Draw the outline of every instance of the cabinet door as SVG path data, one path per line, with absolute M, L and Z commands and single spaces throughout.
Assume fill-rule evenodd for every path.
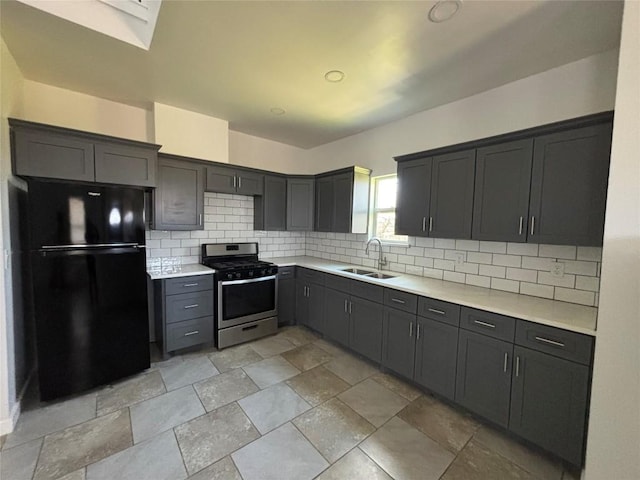
M 386 367 L 409 379 L 413 378 L 414 364 L 416 325 L 416 315 L 411 314 L 387 307 L 384 307 L 382 364 Z
M 334 200 L 334 183 L 332 177 L 317 178 L 315 187 L 316 191 L 316 200 L 315 205 L 316 213 L 315 217 L 316 227 L 316 231 L 324 232 L 328 232 L 332 231 L 333 222 Z
M 373 361 L 380 363 L 382 352 L 382 340 L 384 309 L 381 304 L 352 296 L 350 300 L 350 320 L 349 347 Z
M 259 173 L 240 171 L 236 171 L 237 185 L 236 193 L 242 195 L 254 196 L 263 194 L 264 175 Z
M 517 346 L 514 350 L 516 361 L 511 400 L 511 411 L 509 425 L 510 430 L 577 466 L 582 466 L 583 457 L 589 385 L 589 367 Z
M 459 333 L 458 355 L 455 400 L 470 410 L 504 427 L 508 425 L 511 385 L 511 377 L 513 344 L 461 329 Z
M 316 284 L 310 284 L 308 287 L 308 326 L 313 329 L 324 334 L 326 332 L 324 308 L 325 288 Z
M 329 288 L 325 290 L 324 308 L 325 316 L 325 328 L 324 332 L 327 337 L 345 346 L 349 346 L 349 322 L 350 318 L 349 311 L 349 295 L 343 293 Z
M 597 246 L 602 245 L 611 142 L 612 124 L 602 124 L 539 137 L 535 138 L 530 201 L 529 242 L 549 244 L 592 245 Z
M 301 280 L 296 280 L 295 309 L 296 324 L 307 325 L 308 327 L 309 323 L 308 316 L 309 312 L 307 292 L 308 284 Z
M 291 325 L 295 324 L 296 287 L 295 279 L 291 278 L 279 278 L 278 285 L 278 325 Z
M 478 240 L 520 242 L 526 241 L 533 146 L 532 138 L 483 148 L 477 149 L 472 238 Z
M 398 177 L 395 233 L 399 235 L 428 236 L 427 225 L 429 214 L 430 189 L 432 164 L 431 158 L 425 158 L 398 163 L 397 171 Z
M 416 348 L 414 380 L 432 391 L 452 400 L 454 399 L 455 390 L 458 340 L 458 328 L 454 326 L 428 319 L 418 317 L 418 324 Z
M 475 169 L 475 149 L 432 157 L 433 159 L 432 172 L 428 229 L 430 237 L 470 239 L 471 235 Z
M 286 197 L 287 191 L 286 178 L 282 177 L 268 175 L 264 177 L 264 191 L 262 196 L 256 198 L 254 202 L 255 216 L 256 222 L 254 222 L 256 229 L 260 229 L 272 231 L 282 231 L 286 229 Z M 262 216 L 262 223 L 258 222 L 260 213 Z
M 148 148 L 126 145 L 99 143 L 95 145 L 95 180 L 98 182 L 149 187 L 156 187 L 157 151 Z
M 289 231 L 312 231 L 314 227 L 314 221 L 315 179 L 311 178 L 287 178 L 287 216 L 286 229 Z
M 14 136 L 15 143 L 14 170 L 16 175 L 87 181 L 93 182 L 95 178 L 94 169 L 94 146 L 92 142 L 79 138 L 42 132 L 35 132 L 15 131 Z
M 159 158 L 158 163 L 158 186 L 154 193 L 155 198 L 154 219 L 154 229 L 161 230 L 203 230 L 203 209 L 204 205 L 203 174 L 203 168 L 198 164 L 164 158 Z
M 206 166 L 206 192 L 229 193 L 236 193 L 237 185 L 237 176 L 234 169 L 220 166 Z
M 351 226 L 353 198 L 353 186 L 354 176 L 353 172 L 350 172 L 333 176 L 334 192 L 333 211 L 332 232 L 351 233 Z

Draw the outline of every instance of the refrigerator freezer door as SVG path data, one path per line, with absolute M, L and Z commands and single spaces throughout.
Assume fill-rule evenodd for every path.
M 147 301 L 144 251 L 134 248 L 106 248 L 63 251 L 32 251 L 32 265 L 41 399 L 45 401 L 89 389 L 149 368 L 149 347 Z

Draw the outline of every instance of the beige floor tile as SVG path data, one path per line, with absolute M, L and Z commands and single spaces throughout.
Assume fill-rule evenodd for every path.
M 97 413 L 99 416 L 113 412 L 159 395 L 165 393 L 166 391 L 162 378 L 159 371 L 154 370 L 108 387 L 98 392 L 97 399 Z
M 249 365 L 257 362 L 263 360 L 261 356 L 247 344 L 243 344 L 209 354 L 210 359 L 220 372 L 225 372 Z
M 312 407 L 305 401 L 287 385 L 283 383 L 279 383 L 268 388 L 255 393 L 238 401 L 238 403 L 262 435 L 296 417 Z
M 472 440 L 459 454 L 443 476 L 441 480 L 484 480 L 488 479 L 531 480 L 535 478 L 527 472 L 500 455 L 491 450 L 483 445 Z
M 364 361 L 349 355 L 342 355 L 324 365 L 328 369 L 350 384 L 354 385 L 378 372 L 376 368 Z
M 404 381 L 390 374 L 379 372 L 381 373 L 374 374 L 371 378 L 385 387 L 411 401 L 412 401 L 419 397 L 422 393 L 421 391 Z
M 338 395 L 338 398 L 345 403 L 375 426 L 379 427 L 405 407 L 409 403 L 407 399 L 396 394 L 390 390 L 371 379 L 367 379 L 346 391 Z
M 286 381 L 287 384 L 291 387 L 310 404 L 314 406 L 322 403 L 340 393 L 348 389 L 350 385 L 334 374 L 321 366 L 317 367 L 302 373 Z
M 325 363 L 333 359 L 332 355 L 311 343 L 301 346 L 289 351 L 282 353 L 281 356 L 301 371 L 305 371 Z
M 282 353 L 295 348 L 295 345 L 286 338 L 281 336 L 275 335 L 258 340 L 249 344 L 253 350 L 254 350 L 264 358 L 268 358 Z
M 302 415 L 293 421 L 295 425 L 329 462 L 334 462 L 359 443 L 375 430 L 375 427 L 338 399 L 334 398 Z
M 229 456 L 228 456 L 207 467 L 195 474 L 189 477 L 189 480 L 243 480 L 233 462 Z
M 42 437 L 0 452 L 0 479 L 21 480 L 31 480 L 34 472 L 43 441 Z
M 297 375 L 301 372 L 279 355 L 265 359 L 265 360 L 242 368 L 255 383 L 259 387 L 263 389 Z
M 172 391 L 216 375 L 220 373 L 206 355 L 187 357 L 181 362 L 171 365 L 163 367 L 159 369 L 165 384 L 168 391 Z
M 236 403 L 232 403 L 175 428 L 176 436 L 189 474 L 195 473 L 228 455 L 239 448 L 261 436 L 251 423 L 240 407 Z
M 399 413 L 398 416 L 452 452 L 457 453 L 463 448 L 479 427 L 478 423 L 469 416 L 464 414 L 460 410 L 456 410 L 433 398 L 422 396 L 415 400 Z
M 82 468 L 82 469 L 77 470 L 57 479 L 59 480 L 85 480 L 86 476 L 86 468 Z
M 319 335 L 313 332 L 305 327 L 301 326 L 295 326 L 291 327 L 287 327 L 280 331 L 279 336 L 282 336 L 288 340 L 296 346 L 301 346 L 313 342 L 319 338 Z
M 359 448 L 355 448 L 335 463 L 318 477 L 317 480 L 393 480 L 390 476 L 365 454 Z
M 49 435 L 45 438 L 36 469 L 34 480 L 56 479 L 87 465 L 98 461 L 127 448 L 132 445 L 132 434 L 128 409 L 123 409 Z
M 563 472 L 563 467 L 560 462 L 552 460 L 548 457 L 536 451 L 530 449 L 520 443 L 489 427 L 484 426 L 478 430 L 474 436 L 474 442 L 480 443 L 514 463 L 533 475 L 546 480 L 561 480 Z
M 345 355 L 349 355 L 349 353 L 344 349 L 336 344 L 335 344 L 323 339 L 316 339 L 313 343 L 335 357 L 339 357 Z
M 242 369 L 236 369 L 213 377 L 193 385 L 206 410 L 208 412 L 245 397 L 259 390 L 258 387 Z
M 395 479 L 410 480 L 438 480 L 453 460 L 454 455 L 402 420 L 395 417 L 363 442 L 360 447 L 365 453 Z M 500 477 L 486 477 L 491 479 Z

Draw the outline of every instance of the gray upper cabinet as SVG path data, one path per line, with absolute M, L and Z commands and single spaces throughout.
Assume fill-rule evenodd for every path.
M 286 212 L 286 230 L 291 231 L 313 231 L 314 225 L 315 179 L 308 177 L 288 177 L 286 180 L 286 195 L 287 199 Z
M 160 155 L 158 162 L 158 186 L 154 193 L 154 217 L 153 228 L 159 230 L 200 230 L 204 228 L 203 212 L 204 208 L 204 169 L 200 163 L 185 161 L 179 157 Z
M 160 146 L 136 141 L 122 139 L 19 120 L 9 119 L 14 144 L 13 171 L 16 175 L 37 177 L 151 187 L 156 186 L 157 151 Z
M 259 195 L 263 195 L 263 175 L 255 172 L 219 165 L 208 165 L 206 168 L 206 191 L 210 192 L 225 193 L 232 193 L 250 196 Z
M 467 150 L 450 154 L 434 156 L 432 160 L 432 165 L 428 230 L 430 237 L 471 239 L 471 233 L 475 168 L 475 150 Z
M 316 179 L 316 203 L 315 207 L 316 215 L 316 231 L 322 231 L 344 233 L 367 233 L 368 223 L 369 193 L 370 170 L 360 167 L 352 167 L 341 171 L 330 172 L 320 175 Z
M 400 235 L 421 236 L 428 236 L 427 225 L 429 214 L 429 207 L 432 163 L 431 158 L 423 158 L 399 163 L 397 168 L 398 180 L 395 233 Z
M 611 142 L 612 124 L 606 123 L 543 136 L 535 138 L 531 187 L 529 231 L 528 241 L 534 243 L 584 245 L 602 245 Z
M 264 190 L 263 195 L 255 197 L 254 202 L 254 230 L 282 231 L 286 229 L 287 185 L 287 179 L 281 176 L 264 175 Z
M 525 242 L 527 237 L 527 229 L 533 148 L 533 139 L 526 139 L 477 149 L 472 238 L 477 240 L 494 241 Z

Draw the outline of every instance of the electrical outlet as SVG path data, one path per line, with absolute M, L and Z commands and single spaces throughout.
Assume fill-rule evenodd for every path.
M 453 255 L 455 259 L 455 265 L 461 266 L 462 265 L 463 265 L 466 259 L 465 257 L 466 257 L 465 253 L 459 252 L 458 252 Z
M 562 278 L 564 277 L 564 273 L 565 265 L 563 262 L 552 262 L 551 264 L 550 273 L 552 277 L 557 278 Z

